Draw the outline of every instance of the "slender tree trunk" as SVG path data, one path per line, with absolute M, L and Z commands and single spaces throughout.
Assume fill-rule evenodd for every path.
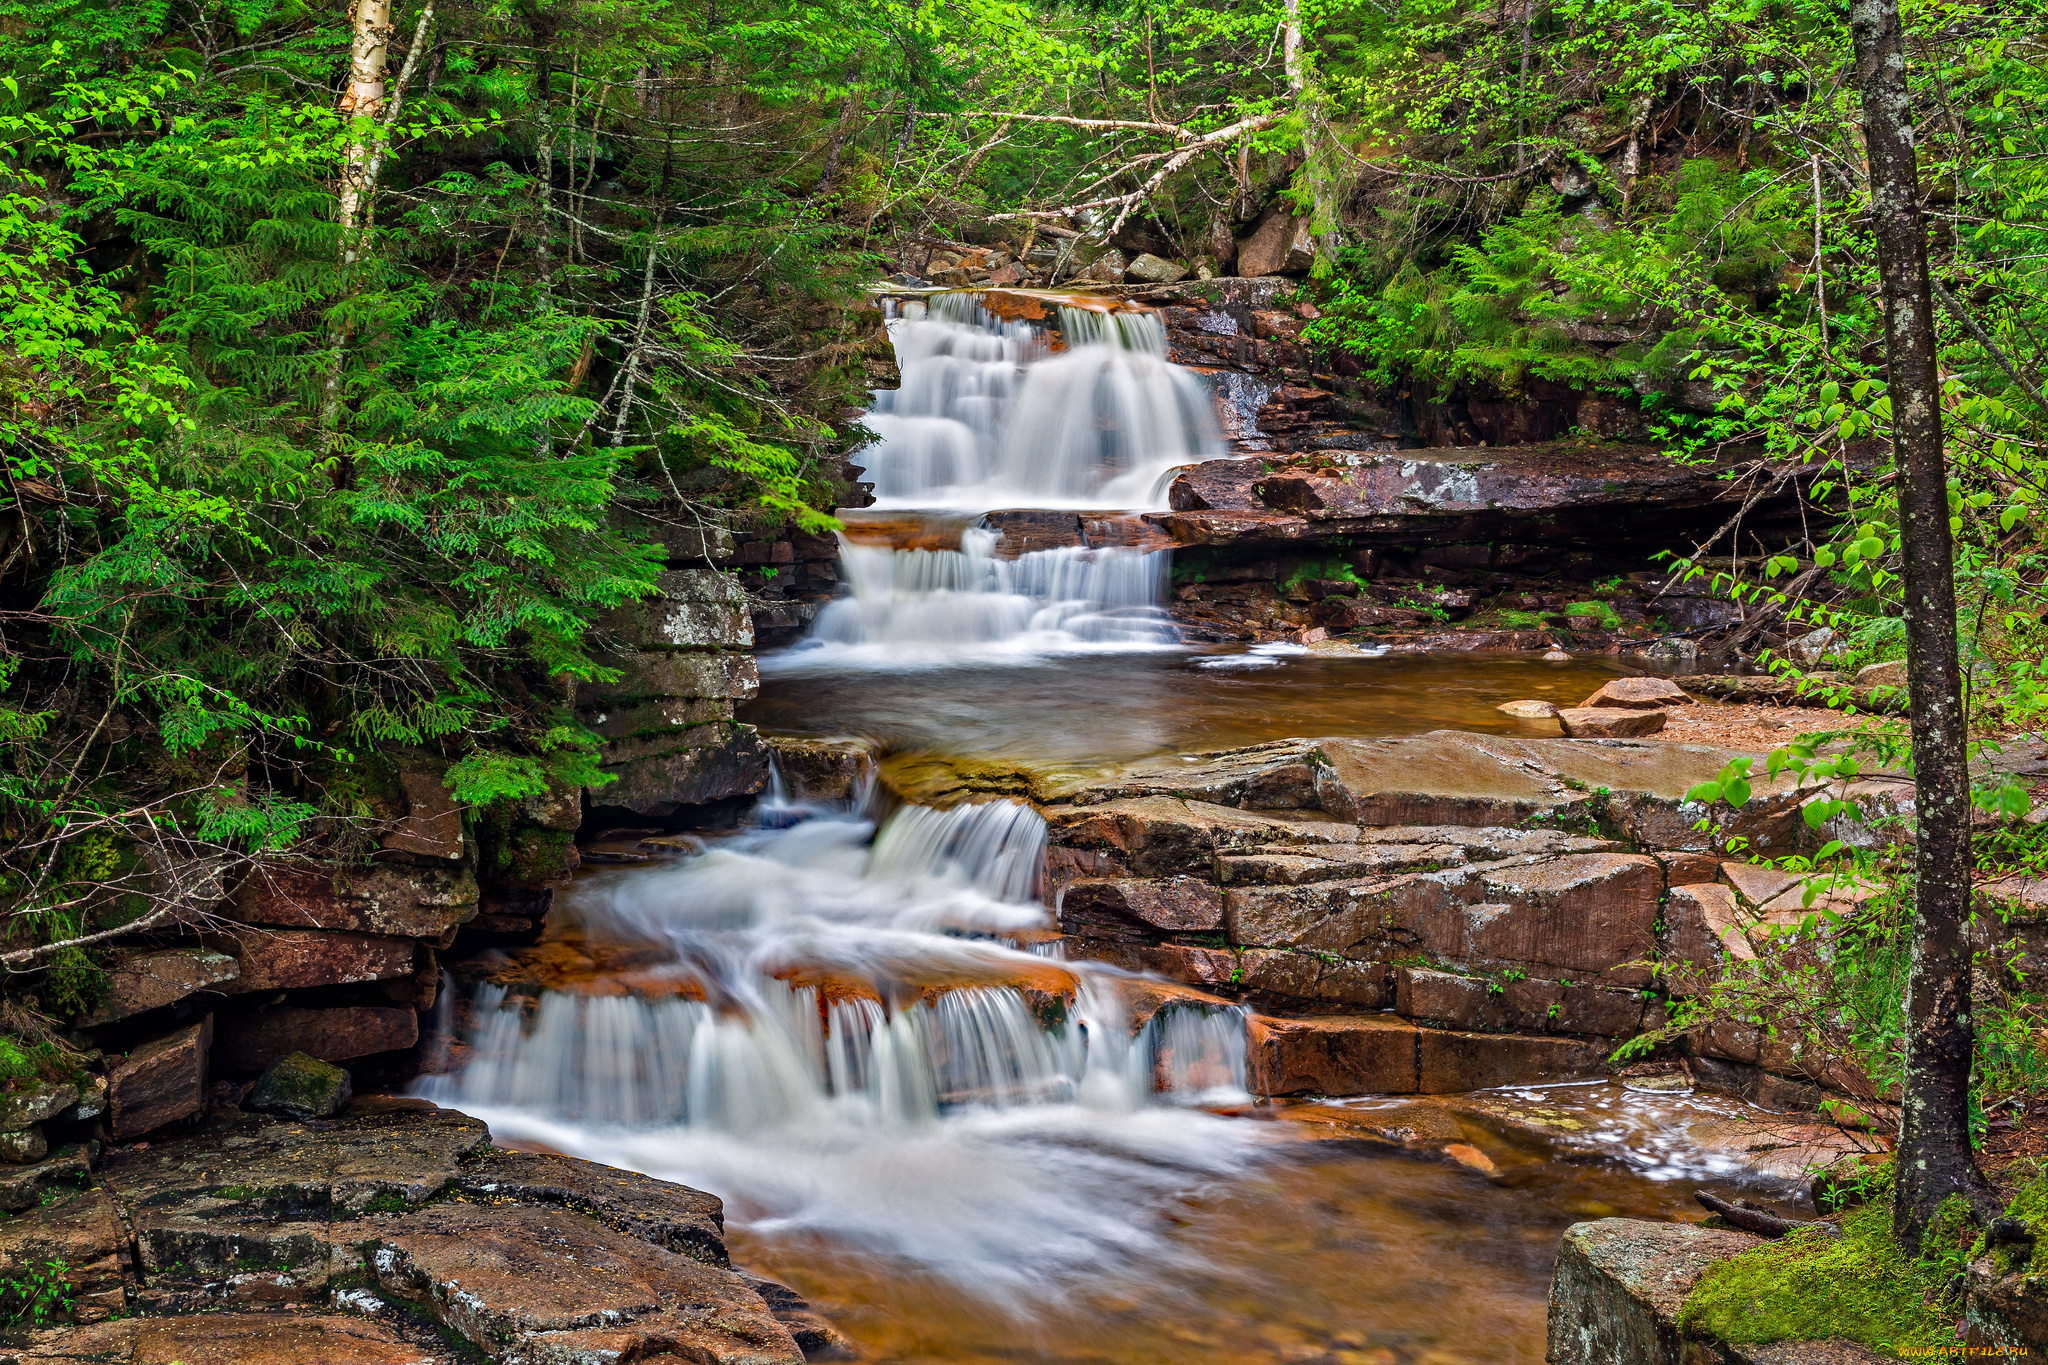
M 645 346 L 651 318 L 656 263 L 662 222 L 658 215 L 649 239 L 643 277 L 643 284 L 633 339 L 626 363 L 621 398 L 610 440 L 611 447 L 622 447 L 627 432 L 630 412 L 635 396 L 642 352 Z
M 390 135 L 420 61 L 434 20 L 435 0 L 428 0 L 421 6 L 395 91 L 388 91 L 385 80 L 392 27 L 390 0 L 359 0 L 351 15 L 353 32 L 350 81 L 338 108 L 352 118 L 338 190 L 339 261 L 344 275 L 352 277 L 365 252 L 374 216 L 376 187 L 389 149 Z M 350 335 L 346 326 L 338 326 L 331 335 L 319 417 L 320 429 L 332 433 L 339 428 L 341 413 L 341 382 Z M 360 291 L 360 280 L 351 277 L 345 286 L 350 296 Z M 337 466 L 336 483 L 345 485 L 348 475 L 345 466 Z
M 1521 171 L 1527 166 L 1526 125 L 1526 114 L 1531 57 L 1532 31 L 1535 0 L 1523 0 L 1520 40 L 1520 58 L 1517 97 L 1522 107 L 1517 119 L 1516 170 Z
M 1296 108 L 1302 118 L 1305 158 L 1302 172 L 1308 176 L 1313 205 L 1310 227 L 1319 261 L 1333 267 L 1344 244 L 1342 221 L 1343 194 L 1335 157 L 1335 139 L 1327 123 L 1304 50 L 1299 0 L 1286 0 L 1286 19 L 1283 52 L 1286 72 Z
M 386 94 L 386 76 L 389 42 L 393 32 L 391 0 L 356 0 L 351 11 L 352 36 L 350 77 L 338 109 L 351 119 L 342 168 L 338 212 L 341 229 L 341 255 L 344 266 L 354 265 L 364 217 L 372 193 L 371 166 L 379 140 L 376 136 Z
M 1944 1200 L 1960 1193 L 1980 1219 L 1995 1212 L 1995 1202 L 1972 1156 L 1968 1119 L 1973 1043 L 1969 943 L 1970 806 L 1967 743 L 1957 645 L 1952 546 L 1926 233 L 1920 212 L 1910 102 L 1897 0 L 1853 0 L 1851 26 L 1869 159 L 1870 217 L 1879 266 L 1903 540 L 1903 572 L 1917 816 L 1915 929 L 1907 994 L 1907 1043 L 1893 1216 L 1900 1242 L 1917 1253 Z

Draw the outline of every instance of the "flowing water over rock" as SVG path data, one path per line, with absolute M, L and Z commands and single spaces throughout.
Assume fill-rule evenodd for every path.
M 1151 313 L 1061 307 L 1058 350 L 1045 330 L 990 315 L 972 293 L 949 293 L 907 303 L 888 323 L 902 375 L 899 389 L 879 392 L 866 423 L 880 441 L 860 455 L 880 507 L 988 509 L 1005 506 L 1120 508 L 1163 508 L 1165 485 L 1173 468 L 1223 455 L 1209 393 L 1193 374 L 1164 360 L 1165 332 Z
M 1034 1294 L 1175 1255 L 1145 1212 L 1188 1184 L 1242 1171 L 1269 1134 L 1187 1106 L 1245 1101 L 1244 1025 L 1234 1007 L 1170 1006 L 1134 1022 L 1122 996 L 1123 974 L 1095 966 L 1061 967 L 1014 944 L 1048 922 L 1035 894 L 1043 858 L 1045 824 L 1028 806 L 992 803 L 943 811 L 905 807 L 880 830 L 856 812 L 820 811 L 785 828 L 748 831 L 673 867 L 587 879 L 568 902 L 559 931 L 593 942 L 658 946 L 652 969 L 671 984 L 631 995 L 555 990 L 533 996 L 484 987 L 468 1067 L 435 1096 L 490 1121 L 494 1132 L 714 1190 L 727 1198 L 733 1216 L 757 1229 L 820 1234 L 1001 1297 Z
M 1582 1093 L 1509 1094 L 1440 1109 L 1410 1098 L 1393 1118 L 1371 1103 L 1277 1108 L 1249 1095 L 1246 1011 L 1196 990 L 1062 955 L 1050 907 L 1046 820 L 1019 801 L 886 809 L 871 760 L 850 802 L 804 804 L 778 783 L 738 832 L 668 843 L 656 866 L 586 873 L 556 901 L 546 942 L 480 965 L 459 1070 L 425 1084 L 430 1096 L 487 1119 L 500 1140 L 555 1149 L 710 1190 L 725 1199 L 736 1256 L 811 1295 L 874 1361 L 1378 1365 L 1540 1361 L 1544 1294 L 1558 1232 L 1577 1216 L 1672 1216 L 1684 1206 L 1680 1178 L 1721 1172 L 1687 1118 L 1603 1083 Z M 1503 695 L 1577 697 L 1612 675 L 1598 664 L 1312 656 L 1292 647 L 1226 654 L 1181 646 L 1160 609 L 1170 555 L 1138 545 L 1009 543 L 981 517 L 995 508 L 1156 507 L 1174 466 L 1219 455 L 1210 400 L 1196 377 L 1165 362 L 1149 314 L 1063 309 L 1055 334 L 993 317 L 970 295 L 941 295 L 890 320 L 904 384 L 877 397 L 866 464 L 883 505 L 923 511 L 895 530 L 842 537 L 845 594 L 822 611 L 808 640 L 760 662 L 770 684 L 748 719 L 786 732 L 862 735 L 873 751 L 1110 761 L 1304 735 L 1389 735 L 1448 725 L 1515 732 L 1492 707 Z
M 975 661 L 1022 661 L 1054 655 L 1171 647 L 1178 637 L 1158 605 L 1170 566 L 1168 552 L 1065 547 L 1035 551 L 1007 561 L 991 555 L 996 533 L 972 526 L 963 530 L 958 551 L 843 544 L 840 564 L 850 593 L 825 606 L 809 639 L 794 650 L 763 660 L 768 674 L 814 673 L 856 667 L 897 669 Z

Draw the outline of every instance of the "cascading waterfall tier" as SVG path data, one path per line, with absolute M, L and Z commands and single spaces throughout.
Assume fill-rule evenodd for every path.
M 1031 807 L 1011 802 L 899 810 L 881 829 L 861 811 L 775 803 L 771 821 L 663 868 L 625 870 L 580 880 L 559 904 L 554 929 L 570 943 L 632 945 L 643 970 L 635 994 L 601 979 L 589 989 L 484 986 L 474 1000 L 466 1063 L 458 1074 L 425 1082 L 423 1094 L 484 1118 L 497 1133 L 709 1189 L 725 1197 L 731 1217 L 757 1227 L 813 1231 L 1021 1301 L 1101 1272 L 1175 1254 L 1145 1213 L 1193 1177 L 1238 1172 L 1262 1143 L 1258 1129 L 1201 1113 L 1200 1104 L 1245 1101 L 1245 1019 L 1237 1008 L 1192 1001 L 1159 1008 L 1137 1025 L 1125 1006 L 1125 974 L 1093 964 L 1059 962 L 1029 948 L 1050 922 L 1039 895 L 1046 825 Z
M 1035 551 L 1007 560 L 992 555 L 998 536 L 985 528 L 965 529 L 959 550 L 901 549 L 842 541 L 841 566 L 847 594 L 825 605 L 806 640 L 790 651 L 763 660 L 764 671 L 858 664 L 900 667 L 1079 652 L 1170 647 L 1179 637 L 1159 605 L 1170 569 L 1170 552 L 1066 547 Z
M 1061 351 L 1032 324 L 996 318 L 973 293 L 950 293 L 902 303 L 890 299 L 889 330 L 902 375 L 899 389 L 876 392 L 866 423 L 878 442 L 857 455 L 881 508 L 989 510 L 1005 506 L 1161 509 L 1175 467 L 1223 456 L 1212 397 L 1198 377 L 1165 359 L 1165 331 L 1152 313 L 1059 307 Z

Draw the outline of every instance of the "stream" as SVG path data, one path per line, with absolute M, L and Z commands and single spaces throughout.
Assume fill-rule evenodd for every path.
M 1196 1002 L 1146 1006 L 1139 980 L 1105 965 L 1063 960 L 1039 891 L 1047 827 L 1031 807 L 1005 802 L 937 809 L 812 801 L 778 789 L 734 831 L 679 841 L 653 865 L 585 871 L 556 901 L 547 935 L 578 965 L 536 1001 L 483 986 L 460 1071 L 424 1082 L 424 1093 L 487 1120 L 499 1141 L 556 1150 L 709 1189 L 725 1199 L 733 1260 L 801 1291 L 872 1361 L 1404 1365 L 1541 1361 L 1550 1266 L 1562 1228 L 1587 1216 L 1675 1217 L 1691 1208 L 1692 1180 L 1734 1169 L 1686 1124 L 1737 1121 L 1731 1102 L 1592 1082 L 1507 1097 L 1560 1117 L 1554 1135 L 1461 1118 L 1456 1142 L 1400 1148 L 1286 1120 L 1245 1090 L 1245 1012 Z M 1603 661 L 1314 655 L 1295 646 L 1219 650 L 1181 645 L 1160 607 L 1170 552 L 1068 547 L 1001 559 L 974 515 L 999 507 L 1154 508 L 1174 468 L 1223 454 L 1198 377 L 1169 364 L 1149 315 L 1062 310 L 1058 335 L 994 317 L 961 293 L 891 318 L 903 386 L 877 397 L 868 467 L 883 507 L 952 517 L 958 544 L 845 544 L 845 592 L 799 645 L 761 661 L 764 689 L 742 717 L 770 732 L 862 736 L 891 751 L 1118 759 L 1308 735 L 1388 735 L 1445 727 L 1515 732 L 1494 704 L 1521 695 L 1572 701 L 1615 674 Z

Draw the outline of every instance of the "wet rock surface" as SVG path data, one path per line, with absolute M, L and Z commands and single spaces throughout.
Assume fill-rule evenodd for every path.
M 1620 741 L 1529 740 L 1440 731 L 1407 739 L 1290 741 L 1085 771 L 1072 766 L 985 763 L 950 773 L 956 791 L 997 789 L 1038 802 L 1049 823 L 1049 870 L 1067 953 L 1169 978 L 1253 1004 L 1252 1074 L 1268 1094 L 1433 1094 L 1605 1073 L 1614 1042 L 1665 1025 L 1665 1005 L 1650 964 L 1661 958 L 1709 981 L 1727 961 L 1754 957 L 1761 935 L 1800 916 L 1795 878 L 1714 855 L 1694 827 L 1704 812 L 1683 794 L 1719 771 L 1731 755 L 1705 747 Z M 1693 1041 L 1695 1052 L 1730 1069 L 1709 1078 L 1756 1098 L 1812 1105 L 1819 1085 L 1850 1084 L 1756 1038 L 1708 1033 Z M 1807 794 L 1784 779 L 1759 789 L 1739 819 L 1754 848 L 1791 852 L 1805 833 L 1797 812 Z M 1604 706 L 1597 712 L 1626 719 L 1662 713 Z
M 727 1268 L 720 1201 L 695 1190 L 569 1158 L 494 1150 L 481 1122 L 425 1102 L 370 1095 L 330 1119 L 276 1120 L 223 1108 L 190 1135 L 111 1152 L 90 1189 L 76 1188 L 0 1226 L 0 1254 L 11 1267 L 50 1256 L 65 1260 L 84 1323 L 118 1310 L 136 1317 L 37 1333 L 21 1360 L 256 1365 L 337 1361 L 357 1365 L 450 1365 L 459 1360 L 685 1360 L 723 1365 L 794 1365 L 805 1358 L 788 1320 L 825 1356 L 839 1341 L 787 1287 L 749 1281 Z

